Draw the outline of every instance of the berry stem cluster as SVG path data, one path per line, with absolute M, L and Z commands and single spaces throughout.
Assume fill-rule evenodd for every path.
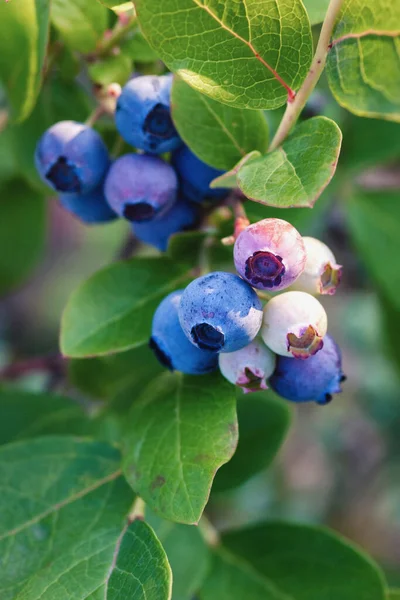
M 269 151 L 273 151 L 281 145 L 286 138 L 297 121 L 307 101 L 314 89 L 324 69 L 330 46 L 330 42 L 333 29 L 335 23 L 342 6 L 344 0 L 331 0 L 321 30 L 319 39 L 316 50 L 310 69 L 304 82 L 293 101 L 288 102 L 286 110 L 276 133 L 269 147 Z

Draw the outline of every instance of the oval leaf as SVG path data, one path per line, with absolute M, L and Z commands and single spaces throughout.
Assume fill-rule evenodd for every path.
M 315 117 L 300 124 L 289 138 L 284 143 L 282 147 L 262 157 L 248 161 L 238 170 L 237 179 L 239 187 L 248 198 L 269 206 L 275 206 L 280 208 L 301 207 L 312 207 L 332 178 L 335 171 L 340 151 L 342 136 L 341 131 L 334 121 L 324 117 Z
M 200 0 L 175 0 L 171 6 L 171 0 L 137 0 L 135 4 L 140 24 L 147 39 L 170 69 L 176 72 L 194 88 L 220 102 L 241 108 L 270 109 L 283 105 L 299 88 L 307 73 L 312 57 L 312 40 L 309 20 L 301 0 L 259 0 L 255 2 L 248 0 L 227 0 L 223 2 Z
M 66 44 L 72 49 L 84 53 L 88 53 L 94 50 L 98 42 L 106 30 L 108 25 L 108 12 L 106 8 L 97 2 L 82 0 L 52 0 L 51 15 L 51 20 L 53 25 L 59 32 Z
M 202 161 L 218 169 L 229 170 L 239 161 L 251 151 L 256 150 L 265 153 L 268 147 L 268 126 L 262 111 L 252 111 L 230 107 L 215 101 L 192 88 L 179 78 L 175 78 L 172 90 L 172 116 L 176 127 L 183 140 Z
M 275 399 L 270 392 L 254 393 L 245 397 L 240 389 L 238 402 L 239 438 L 238 447 L 232 459 L 219 470 L 214 483 L 213 491 L 223 491 L 240 485 L 259 472 L 269 466 L 283 442 L 291 420 L 291 412 L 286 403 L 279 399 Z
M 191 377 L 176 373 L 161 376 L 145 389 L 140 399 L 134 404 L 129 419 L 127 436 L 124 445 L 124 458 L 123 465 L 125 476 L 131 485 L 158 515 L 170 520 L 192 524 L 198 522 L 208 499 L 213 478 L 218 468 L 232 457 L 237 443 L 237 422 L 235 406 L 235 389 L 218 375 Z
M 46 204 L 44 198 L 21 181 L 13 180 L 1 188 L 0 209 L 0 296 L 18 285 L 28 276 L 39 260 L 45 243 L 46 215 Z
M 50 0 L 19 0 L 15 2 L 0 2 L 0 20 L 2 32 L 0 36 L 0 79 L 7 89 L 9 102 L 11 106 L 12 116 L 15 121 L 21 121 L 27 117 L 34 107 L 41 83 L 43 65 L 48 36 Z
M 364 600 L 384 600 L 385 596 L 382 573 L 372 561 L 344 539 L 322 528 L 281 523 L 271 523 L 256 526 L 226 534 L 222 540 L 225 547 L 235 555 L 239 557 L 279 590 L 285 597 L 289 596 L 291 600 L 329 600 L 336 598 L 342 600 L 353 600 L 357 598 Z
M 206 581 L 200 592 L 200 600 L 241 600 L 245 599 L 258 600 L 293 600 L 280 592 L 272 584 L 239 558 L 222 549 L 218 549 L 213 555 L 212 566 Z
M 116 263 L 96 273 L 79 287 L 71 296 L 63 314 L 61 326 L 61 350 L 65 355 L 73 357 L 82 357 L 126 350 L 147 342 L 150 335 L 151 324 L 154 312 L 163 297 L 180 286 L 184 287 L 186 278 L 183 270 L 177 265 L 165 258 L 142 258 Z
M 383 0 L 364 0 L 360 11 L 360 5 L 352 0 L 345 0 L 333 34 L 332 47 L 328 55 L 327 70 L 329 85 L 337 101 L 350 111 L 361 116 L 377 117 L 400 122 L 400 64 L 399 59 L 400 37 L 400 3 Z
M 117 450 L 104 444 L 64 437 L 47 437 L 2 446 L 0 450 L 0 554 L 2 558 L 0 566 L 0 597 L 4 600 L 19 598 L 26 600 L 52 600 L 56 597 L 65 600 L 83 600 L 105 582 L 112 564 L 117 542 L 124 525 L 125 516 L 132 502 L 132 492 L 122 478 L 119 468 L 120 457 Z

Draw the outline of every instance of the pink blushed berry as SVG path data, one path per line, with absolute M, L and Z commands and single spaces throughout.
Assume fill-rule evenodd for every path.
M 240 350 L 233 352 L 219 355 L 219 365 L 221 373 L 227 380 L 243 389 L 244 393 L 248 393 L 267 389 L 267 379 L 274 373 L 276 359 L 275 354 L 263 344 L 261 340 L 256 339 Z
M 237 271 L 249 284 L 258 289 L 269 289 L 273 291 L 279 291 L 293 284 L 303 271 L 306 263 L 306 253 L 302 238 L 298 231 L 289 223 L 281 219 L 269 218 L 250 225 L 240 233 L 235 243 L 234 250 L 234 260 Z

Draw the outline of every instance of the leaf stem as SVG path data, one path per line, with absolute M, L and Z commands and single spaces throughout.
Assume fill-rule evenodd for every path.
M 142 498 L 138 496 L 135 500 L 131 509 L 128 516 L 128 522 L 131 523 L 136 520 L 144 520 L 145 514 L 145 503 Z
M 217 547 L 220 543 L 220 536 L 218 531 L 204 514 L 199 522 L 199 530 L 203 538 L 207 544 L 211 547 Z
M 342 6 L 344 0 L 330 0 L 326 15 L 321 30 L 319 39 L 313 60 L 309 71 L 300 89 L 292 102 L 288 102 L 286 110 L 276 133 L 270 145 L 269 150 L 271 152 L 280 146 L 286 138 L 297 121 L 308 99 L 315 87 L 325 67 L 327 56 L 331 46 L 330 42 L 333 29 L 335 23 Z

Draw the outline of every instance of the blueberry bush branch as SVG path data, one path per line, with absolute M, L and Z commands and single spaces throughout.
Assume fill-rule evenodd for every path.
M 284 141 L 296 123 L 306 103 L 318 82 L 319 79 L 324 70 L 326 64 L 326 60 L 330 49 L 331 38 L 334 26 L 340 11 L 343 5 L 344 0 L 330 0 L 325 18 L 323 23 L 314 57 L 310 68 L 304 82 L 292 101 L 288 101 L 286 110 L 268 150 L 272 151 L 281 146 Z

